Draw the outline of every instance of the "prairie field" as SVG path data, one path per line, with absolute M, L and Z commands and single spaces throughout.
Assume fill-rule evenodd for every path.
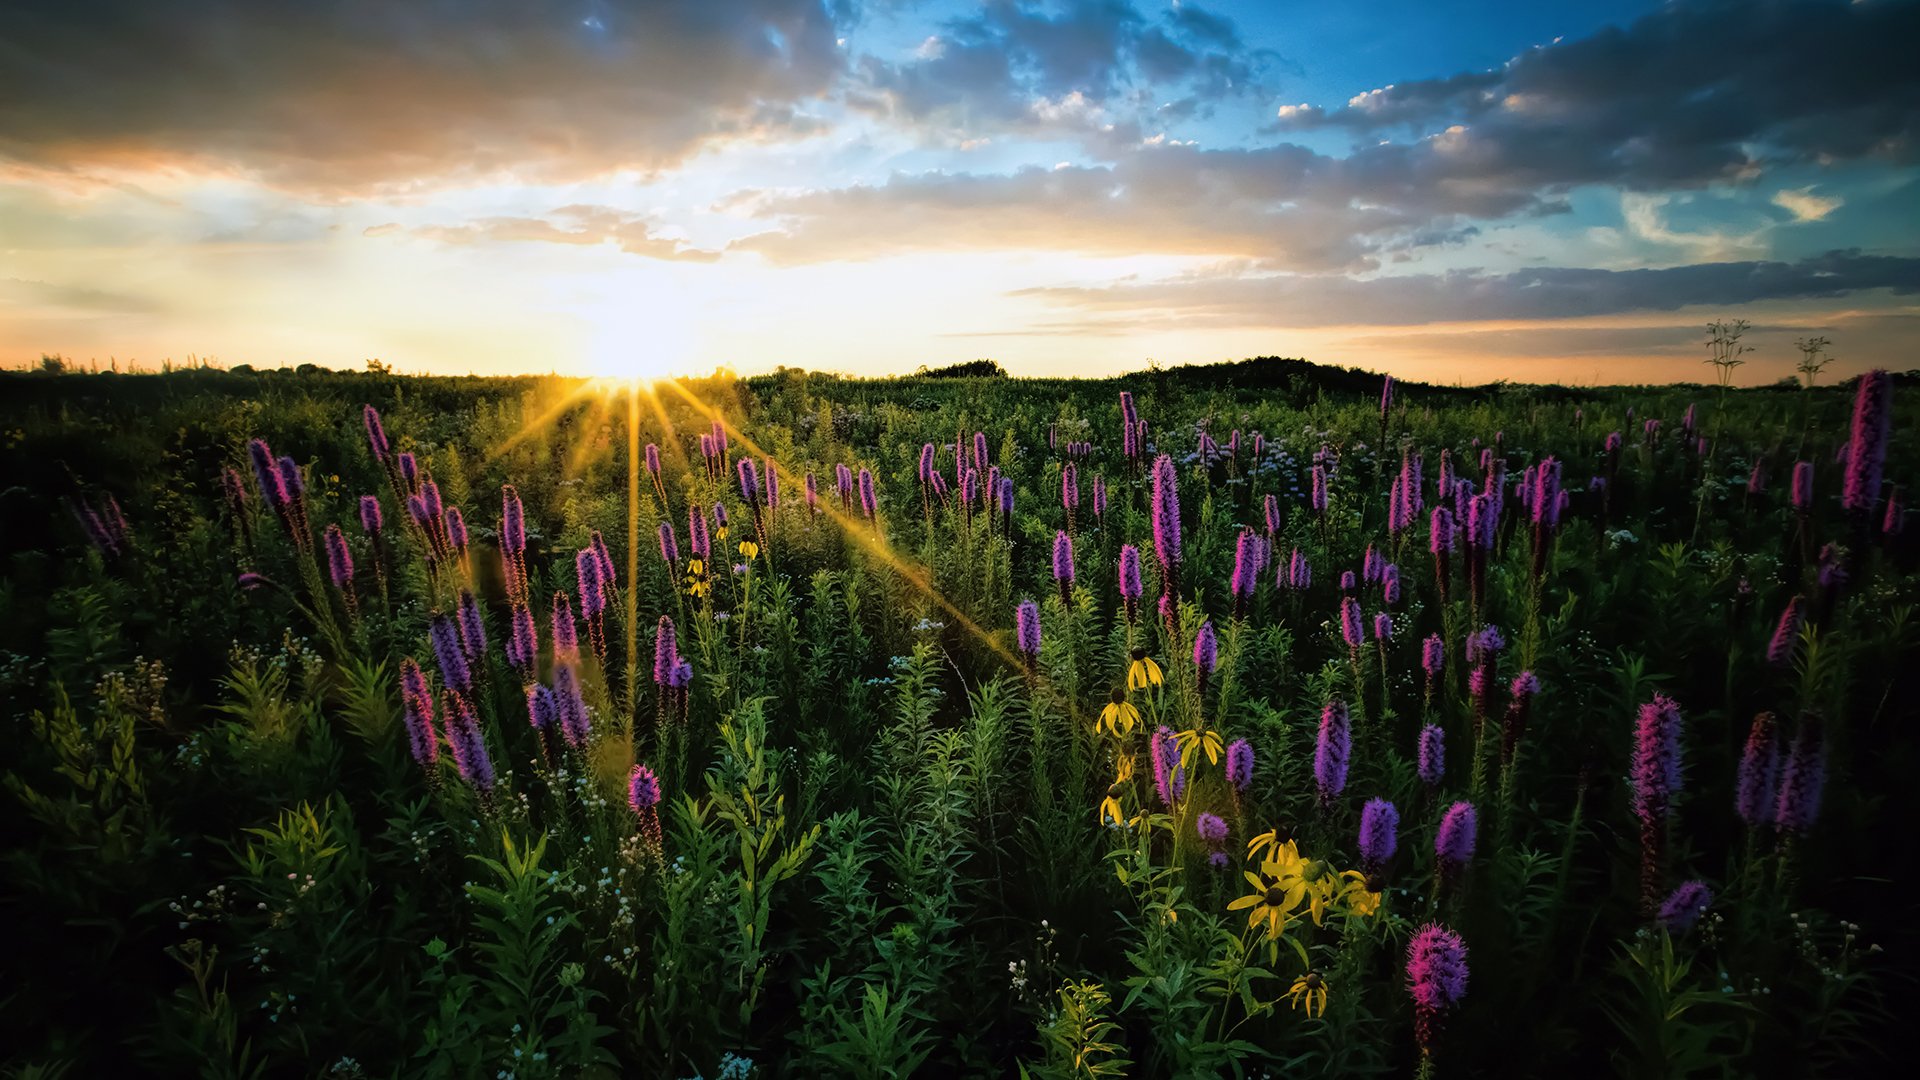
M 0 699 L 5 705 L 0 1054 L 9 1076 L 656 1077 L 1868 1076 L 1891 1070 L 1899 1002 L 1913 992 L 1920 549 L 1905 501 L 1920 468 L 1911 374 L 1733 387 L 1430 386 L 1271 358 L 1094 380 L 1010 379 L 989 364 L 872 381 L 805 373 L 632 382 L 199 369 L 161 374 L 0 373 Z

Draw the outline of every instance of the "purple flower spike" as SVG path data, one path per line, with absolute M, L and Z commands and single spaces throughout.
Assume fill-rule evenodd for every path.
M 593 619 L 605 609 L 606 595 L 601 574 L 602 568 L 592 549 L 588 547 L 576 551 L 576 574 L 581 602 L 581 611 L 584 618 Z
M 1453 803 L 1444 814 L 1436 834 L 1435 845 L 1436 860 L 1455 871 L 1469 863 L 1474 856 L 1477 828 L 1477 815 L 1473 804 L 1464 800 Z
M 1799 461 L 1794 464 L 1790 488 L 1791 504 L 1795 510 L 1804 512 L 1811 509 L 1813 472 L 1813 464 L 1807 461 Z
M 1369 873 L 1375 873 L 1392 859 L 1397 849 L 1397 832 L 1400 820 L 1397 810 L 1391 801 L 1375 797 L 1363 805 L 1358 842 L 1360 856 Z
M 1811 828 L 1818 815 L 1825 782 L 1826 754 L 1822 725 L 1818 717 L 1808 714 L 1803 718 L 1782 775 L 1776 810 L 1775 823 L 1781 831 L 1804 832 Z
M 1327 510 L 1328 500 L 1328 490 L 1326 470 L 1322 465 L 1314 465 L 1311 470 L 1310 507 L 1317 514 L 1323 514 Z
M 1096 518 L 1104 518 L 1107 506 L 1107 490 L 1103 477 L 1096 475 L 1093 481 L 1092 507 Z
M 1343 638 L 1349 648 L 1358 649 L 1365 643 L 1365 634 L 1360 606 L 1352 596 L 1342 598 L 1340 610 L 1340 625 Z
M 1245 792 L 1251 782 L 1255 765 L 1255 753 L 1248 740 L 1241 738 L 1229 743 L 1226 752 L 1226 763 L 1225 772 L 1227 781 L 1238 792 Z
M 656 632 L 654 669 L 654 680 L 658 686 L 668 686 L 680 661 L 677 647 L 677 629 L 670 616 L 662 615 L 658 622 Z
M 1128 544 L 1121 547 L 1118 564 L 1119 590 L 1123 599 L 1136 602 L 1143 594 L 1140 553 L 1135 545 Z
M 1076 509 L 1079 504 L 1079 493 L 1077 479 L 1077 470 L 1071 462 L 1062 466 L 1061 480 L 1062 502 L 1064 508 L 1070 511 Z
M 335 588 L 346 589 L 352 584 L 354 565 L 346 537 L 337 524 L 328 524 L 323 537 L 330 579 Z
M 1350 717 L 1347 707 L 1339 699 L 1332 699 L 1324 708 L 1320 722 L 1314 760 L 1314 772 L 1319 799 L 1323 805 L 1329 805 L 1345 788 L 1351 749 Z
M 390 444 L 380 414 L 371 404 L 363 405 L 363 419 L 370 448 L 376 460 L 384 463 L 390 452 Z
M 1203 688 L 1207 679 L 1216 670 L 1218 660 L 1216 635 L 1209 620 L 1201 625 L 1195 636 L 1193 651 L 1193 657 Z
M 600 577 L 605 588 L 610 589 L 618 588 L 614 564 L 605 540 L 599 530 L 594 530 L 590 537 L 590 547 L 600 568 Z
M 1421 729 L 1418 740 L 1418 774 L 1421 780 L 1430 787 L 1437 786 L 1445 776 L 1445 742 L 1443 729 L 1435 725 L 1427 725 Z
M 1460 1001 L 1466 992 L 1468 979 L 1467 949 L 1461 937 L 1438 924 L 1429 923 L 1417 932 L 1409 945 L 1406 969 L 1411 995 L 1415 1003 L 1416 1039 L 1424 1054 L 1431 1054 L 1437 1043 L 1441 1015 Z
M 1376 641 L 1384 643 L 1390 640 L 1392 635 L 1392 617 L 1383 611 L 1374 616 L 1374 637 Z
M 445 613 L 436 612 L 431 616 L 429 625 L 430 639 L 443 683 L 463 693 L 471 690 L 471 675 L 458 628 Z
M 278 459 L 277 468 L 280 477 L 282 491 L 288 500 L 297 500 L 305 496 L 304 475 L 300 467 L 291 456 L 283 456 Z
M 630 807 L 638 815 L 654 809 L 660 803 L 662 793 L 658 777 L 647 765 L 635 764 L 630 771 L 628 786 L 628 799 Z
M 582 695 L 577 673 L 571 665 L 559 664 L 553 670 L 553 685 L 558 723 L 562 737 L 569 746 L 578 749 L 585 746 L 591 734 L 590 718 Z
M 1430 552 L 1434 554 L 1451 554 L 1454 549 L 1454 515 L 1447 506 L 1435 505 L 1430 516 L 1430 535 L 1429 542 Z
M 1352 593 L 1357 587 L 1357 578 L 1354 572 L 1350 570 L 1346 570 L 1341 573 L 1340 582 L 1340 588 L 1343 593 Z
M 877 498 L 873 474 L 867 467 L 861 467 L 858 476 L 859 497 L 863 514 L 868 520 L 877 520 Z
M 379 500 L 374 495 L 362 495 L 359 500 L 359 517 L 365 533 L 372 536 L 378 536 L 383 528 L 383 517 Z
M 1153 463 L 1151 500 L 1153 539 L 1156 556 L 1164 572 L 1169 573 L 1182 560 L 1182 541 L 1180 511 L 1177 487 L 1177 470 L 1169 455 L 1161 454 Z
M 1286 569 L 1288 587 L 1298 591 L 1304 591 L 1311 586 L 1312 572 L 1307 557 L 1297 547 L 1291 553 L 1288 565 Z
M 1382 578 L 1385 561 L 1374 546 L 1369 544 L 1365 551 L 1363 558 L 1363 579 L 1369 585 L 1378 584 Z
M 1702 881 L 1692 880 L 1677 887 L 1660 906 L 1657 916 L 1658 922 L 1670 935 L 1679 936 L 1689 931 L 1712 903 L 1714 896 L 1710 888 Z
M 1766 650 L 1768 663 L 1776 667 L 1785 667 L 1791 664 L 1797 653 L 1801 632 L 1806 616 L 1806 605 L 1802 595 L 1794 595 L 1784 609 Z
M 1075 580 L 1074 552 L 1071 539 L 1065 531 L 1057 531 L 1054 543 L 1052 565 L 1054 578 L 1061 586 L 1064 598 L 1067 590 Z
M 1862 374 L 1859 379 L 1844 475 L 1842 504 L 1845 509 L 1870 514 L 1879 500 L 1888 441 L 1891 428 L 1892 378 L 1886 370 L 1876 369 Z
M 1230 828 L 1222 818 L 1208 812 L 1202 812 L 1196 816 L 1196 832 L 1202 840 L 1211 845 L 1217 845 L 1226 839 Z
M 1775 784 L 1780 765 L 1780 751 L 1777 719 L 1771 711 L 1762 711 L 1755 716 L 1739 763 L 1736 781 L 1735 806 L 1737 816 L 1747 825 L 1755 828 L 1773 823 L 1776 814 L 1775 797 Z
M 402 482 L 407 492 L 412 493 L 417 493 L 419 485 L 419 471 L 417 459 L 411 452 L 403 452 L 396 457 Z
M 458 507 L 447 507 L 443 512 L 443 520 L 449 544 L 455 553 L 464 553 L 468 545 L 468 535 L 463 516 Z
M 998 495 L 999 509 L 1002 515 L 1010 518 L 1013 512 L 1015 493 L 1014 481 L 1011 477 L 1003 475 L 1000 480 Z
M 658 542 L 659 552 L 663 562 L 671 567 L 678 564 L 680 555 L 676 534 L 670 522 L 663 521 L 658 524 Z
M 533 729 L 544 734 L 552 729 L 557 719 L 557 706 L 552 692 L 545 685 L 536 683 L 527 687 L 526 692 L 529 722 Z
M 1253 594 L 1256 582 L 1256 568 L 1258 539 L 1250 528 L 1242 528 L 1237 537 L 1232 575 L 1230 581 L 1230 592 L 1236 599 L 1236 612 L 1243 604 L 1244 600 Z
M 1676 703 L 1665 695 L 1656 694 L 1651 702 L 1641 706 L 1636 727 L 1635 747 L 1632 762 L 1632 803 L 1635 814 L 1645 823 L 1665 818 L 1673 795 L 1678 793 L 1682 786 L 1681 753 L 1682 716 Z
M 457 621 L 462 649 L 470 663 L 479 663 L 485 656 L 487 645 L 481 609 L 473 592 L 463 589 L 458 600 L 457 611 Z
M 524 552 L 526 542 L 525 531 L 524 508 L 516 489 L 513 485 L 502 485 L 502 525 L 500 535 L 502 548 L 508 552 L 516 554 Z
M 709 531 L 705 516 L 698 507 L 690 506 L 688 510 L 689 543 L 693 556 L 703 561 L 709 560 L 711 556 L 711 543 Z
M 1156 792 L 1162 804 L 1170 807 L 1183 796 L 1186 782 L 1184 767 L 1174 734 L 1170 727 L 1161 724 L 1152 737 L 1150 748 Z
M 1020 603 L 1016 609 L 1016 640 L 1017 648 L 1031 666 L 1038 656 L 1041 648 L 1041 623 L 1038 605 L 1029 599 Z
M 931 485 L 932 477 L 935 473 L 935 445 L 929 441 L 922 446 L 918 463 L 918 480 L 924 485 Z
M 438 740 L 436 731 L 434 698 L 426 676 L 412 657 L 401 660 L 400 679 L 404 709 L 404 721 L 413 758 L 423 767 L 430 769 L 438 761 Z
M 644 450 L 644 466 L 647 472 L 657 480 L 661 477 L 661 463 L 659 447 L 656 443 L 648 442 Z
M 1387 571 L 1383 578 L 1382 585 L 1382 598 L 1385 605 L 1391 607 L 1399 604 L 1402 597 L 1402 591 L 1397 566 L 1389 564 Z
M 496 782 L 495 772 L 477 719 L 471 705 L 463 694 L 450 690 L 445 695 L 448 704 L 445 711 L 447 735 L 459 774 L 463 780 L 483 794 L 490 793 Z
M 737 471 L 742 499 L 751 506 L 757 505 L 760 499 L 760 485 L 757 464 L 753 458 L 743 457 L 737 462 Z
M 510 617 L 510 630 L 506 648 L 507 659 L 511 667 L 525 678 L 531 674 L 537 658 L 537 635 L 533 613 L 524 603 L 518 603 L 513 607 Z
M 578 646 L 577 627 L 568 595 L 564 590 L 555 593 L 552 605 L 550 624 L 553 641 L 554 658 L 557 663 L 572 663 L 578 660 Z
M 1421 663 L 1424 673 L 1431 679 L 1437 677 L 1444 668 L 1444 640 L 1438 632 L 1430 635 L 1422 641 Z
M 248 447 L 249 455 L 262 500 L 272 509 L 278 509 L 288 502 L 288 494 L 269 445 L 262 439 L 257 438 L 250 441 Z

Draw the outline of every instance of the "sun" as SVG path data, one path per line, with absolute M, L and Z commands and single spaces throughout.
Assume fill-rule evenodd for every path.
M 607 379 L 652 381 L 690 373 L 696 362 L 697 316 L 681 291 L 648 287 L 598 295 L 574 309 L 580 330 L 580 363 L 584 374 Z

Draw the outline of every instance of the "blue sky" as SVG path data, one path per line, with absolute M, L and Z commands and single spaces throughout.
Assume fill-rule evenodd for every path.
M 1172 3 L 1161 0 L 732 0 L 319 0 L 298 6 L 27 0 L 0 13 L 0 363 L 34 363 L 42 353 L 149 363 L 195 354 L 230 363 L 356 365 L 376 355 L 406 370 L 643 373 L 789 365 L 878 374 L 990 355 L 1018 373 L 1072 374 L 1277 353 L 1372 367 L 1415 378 L 1598 381 L 1698 377 L 1700 326 L 1722 316 L 1754 321 L 1750 382 L 1790 372 L 1797 337 L 1831 336 L 1844 368 L 1908 364 L 1920 286 L 1920 77 L 1907 54 L 1920 29 L 1913 0 L 1677 0 L 1671 3 Z

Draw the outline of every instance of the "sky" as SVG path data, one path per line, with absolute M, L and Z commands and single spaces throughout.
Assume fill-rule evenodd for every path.
M 55 353 L 83 362 L 360 366 L 375 357 L 403 372 L 644 376 L 787 366 L 874 376 L 991 357 L 1017 375 L 1108 375 L 1140 368 L 1281 354 L 1445 383 L 1707 381 L 1705 323 L 1748 319 L 1745 384 L 1790 376 L 1803 338 L 1831 338 L 1835 377 L 1874 366 L 1908 369 L 1920 334 L 1920 1 L 1675 0 L 1666 3 L 1217 0 L 731 0 L 13 0 L 0 7 L 0 365 L 26 366 Z

